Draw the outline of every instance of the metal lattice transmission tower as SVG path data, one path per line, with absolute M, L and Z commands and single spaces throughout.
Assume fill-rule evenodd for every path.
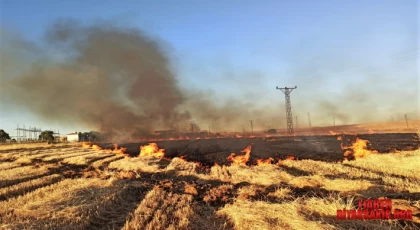
M 281 90 L 285 95 L 286 107 L 287 125 L 287 132 L 289 136 L 294 136 L 293 125 L 293 118 L 292 114 L 291 107 L 290 95 L 293 90 L 297 88 L 297 86 L 293 87 L 295 88 L 287 88 L 289 87 L 282 88 L 276 87 L 276 89 Z

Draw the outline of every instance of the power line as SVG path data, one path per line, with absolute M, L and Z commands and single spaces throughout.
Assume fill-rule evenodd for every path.
M 311 123 L 310 112 L 308 112 L 308 120 L 309 128 L 313 127 L 312 126 Z
M 253 120 L 250 120 L 251 130 L 251 134 L 253 134 Z
M 293 88 L 284 87 L 286 88 L 279 88 L 277 85 L 276 89 L 280 90 L 285 94 L 286 106 L 287 127 L 287 132 L 289 136 L 289 137 L 293 138 L 294 134 L 293 127 L 293 118 L 292 114 L 291 107 L 290 95 L 293 90 L 297 88 L 297 86 L 296 86 Z

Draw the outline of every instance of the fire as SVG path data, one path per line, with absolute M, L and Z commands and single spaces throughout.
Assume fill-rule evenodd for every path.
M 274 160 L 274 159 L 270 157 L 271 158 L 269 158 L 265 160 L 261 159 L 257 159 L 256 162 L 258 166 L 269 165 L 271 165 Z
M 295 157 L 293 156 L 286 156 L 285 160 L 295 160 Z M 283 160 L 282 159 L 278 159 L 277 163 L 275 164 L 281 166 L 283 164 Z
M 201 140 L 201 138 L 199 137 L 197 137 L 196 140 Z
M 254 139 L 252 138 L 256 138 L 256 136 L 249 136 L 249 138 Z
M 369 134 L 374 134 L 374 131 L 370 129 L 368 130 Z
M 85 148 L 90 148 L 91 146 L 91 144 L 86 142 L 82 142 L 82 147 Z
M 338 136 L 337 139 L 337 140 L 341 141 L 342 140 L 342 136 Z
M 367 145 L 369 142 L 368 140 L 364 140 L 362 139 L 356 138 L 356 140 L 352 145 L 347 147 L 341 146 L 342 150 L 347 149 L 344 154 L 344 156 L 353 156 L 355 159 L 365 157 L 372 154 L 376 154 L 379 152 L 375 150 L 369 150 L 367 149 Z
M 164 149 L 159 149 L 156 143 L 149 143 L 149 145 L 141 146 L 140 148 L 140 152 L 139 156 L 141 157 L 146 156 L 152 156 L 158 158 L 163 158 L 164 156 Z
M 127 148 L 120 147 L 118 150 L 118 144 L 114 144 L 114 150 L 111 152 L 118 154 L 123 154 L 129 156 L 125 153 L 127 152 Z
M 236 138 L 242 138 L 242 136 L 240 135 L 236 135 Z
M 337 135 L 338 133 L 330 130 L 329 133 L 332 135 Z
M 246 165 L 246 161 L 247 163 L 250 157 L 251 149 L 252 148 L 250 144 L 249 146 L 245 148 L 245 149 L 240 152 L 245 153 L 245 155 L 237 156 L 235 156 L 235 153 L 231 153 L 230 156 L 227 157 L 227 160 L 231 161 L 233 163 L 230 165 Z
M 103 149 L 99 146 L 94 144 L 93 146 L 92 144 L 92 149 L 97 150 L 101 150 Z

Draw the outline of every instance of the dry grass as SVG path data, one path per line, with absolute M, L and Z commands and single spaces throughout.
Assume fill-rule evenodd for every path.
M 25 182 L 24 182 L 11 186 L 0 189 L 0 198 L 6 198 L 18 195 L 21 195 L 28 191 L 29 191 L 52 184 L 59 181 L 63 179 L 63 176 L 58 174 L 52 174 L 54 175 L 50 175 L 36 179 Z
M 9 170 L 15 168 L 20 167 L 23 165 L 19 162 L 3 162 L 5 163 L 0 163 L 0 171 L 3 170 Z
M 351 180 L 353 185 L 356 183 L 363 187 L 368 185 L 366 181 L 376 181 L 377 185 L 385 186 L 384 189 L 395 192 L 410 191 L 408 192 L 415 193 L 420 192 L 420 184 L 416 183 L 420 170 L 415 168 L 416 162 L 408 161 L 408 162 L 403 158 L 406 157 L 413 160 L 413 158 L 418 159 L 419 151 L 414 151 L 404 156 L 403 154 L 371 155 L 369 157 L 358 159 L 355 161 L 346 161 L 342 163 L 330 163 L 326 162 L 309 160 L 295 161 L 284 161 L 283 164 L 287 167 L 295 168 L 304 172 L 320 176 L 336 177 L 342 179 L 346 179 Z M 395 160 L 390 160 L 395 164 L 390 164 L 382 160 L 386 159 L 399 159 L 403 162 L 408 164 L 408 171 L 404 172 L 401 162 L 397 164 Z
M 28 166 L 16 168 L 13 169 L 0 171 L 0 188 L 1 188 L 22 182 L 24 181 L 38 178 L 48 174 L 49 172 L 49 168 L 54 166 L 52 165 L 45 165 L 41 167 Z
M 78 143 L 58 143 L 54 144 L 42 143 L 18 143 L 14 144 L 10 144 L 0 145 L 0 150 L 6 150 L 25 149 L 44 148 L 56 148 L 72 146 L 78 145 Z
M 139 229 L 173 229 L 171 230 L 180 229 L 190 229 L 190 218 L 193 216 L 194 212 L 192 208 L 192 203 L 193 197 L 190 195 L 182 195 L 165 192 L 157 187 L 148 193 L 134 212 L 129 218 L 123 228 L 124 230 Z
M 188 162 L 177 157 L 171 160 L 149 157 L 133 158 L 78 147 L 62 149 L 27 149 L 23 151 L 13 151 L 6 154 L 13 162 L 0 162 L 0 200 L 0 229 L 180 229 L 394 229 L 415 229 L 416 225 L 410 224 L 404 227 L 402 222 L 392 221 L 336 221 L 336 209 L 352 208 L 354 199 L 370 197 L 374 198 L 398 196 L 398 206 L 420 213 L 419 193 L 420 189 L 418 164 L 420 155 L 418 151 L 373 155 L 353 161 L 338 162 L 334 163 L 310 160 L 283 160 L 280 165 L 248 166 L 214 166 L 207 170 L 200 167 L 194 162 Z M 420 220 L 416 216 L 413 221 L 420 224 Z M 79 179 L 63 179 L 75 177 Z
M 252 229 L 260 229 L 264 230 L 279 229 L 334 229 L 334 226 L 319 223 L 315 221 L 310 221 L 300 214 L 300 205 L 296 202 L 276 204 L 260 201 L 237 200 L 234 204 L 229 204 L 218 211 L 218 215 L 225 215 L 234 224 L 234 228 L 239 230 Z
M 288 173 L 281 168 L 275 165 L 257 166 L 252 167 L 242 166 L 226 166 L 216 166 L 212 167 L 209 175 L 200 175 L 201 178 L 206 179 L 214 179 L 233 183 L 248 182 L 253 184 L 266 185 L 266 186 L 278 184 L 283 182 L 291 180 L 294 176 Z
M 126 171 L 147 172 L 161 172 L 160 166 L 161 159 L 152 157 L 139 157 L 135 158 L 125 158 L 120 160 L 114 161 L 109 164 L 108 168 Z
M 196 175 L 198 172 L 197 168 L 197 164 L 193 162 L 188 162 L 180 158 L 176 157 L 177 158 L 173 158 L 170 163 L 166 168 L 166 170 L 176 172 L 177 175 Z
M 97 160 L 100 160 L 108 157 L 115 156 L 115 154 L 109 153 L 96 152 L 96 153 L 89 154 L 85 155 L 77 156 L 66 158 L 65 158 L 62 162 L 70 164 L 81 165 L 88 165 L 88 164 Z
M 416 151 L 406 151 L 394 154 L 390 154 L 370 155 L 364 158 L 353 161 L 349 161 L 345 162 L 345 165 L 353 166 L 389 175 L 396 175 L 405 177 L 413 180 L 420 181 L 420 169 L 419 165 L 420 159 L 420 151 Z
M 47 157 L 41 159 L 44 161 L 54 161 L 61 160 L 73 157 L 77 157 L 85 155 L 92 154 L 93 152 L 89 150 L 85 150 L 83 151 L 78 151 L 65 154 L 51 154 Z
M 106 206 L 113 205 L 113 203 L 124 190 L 125 185 L 124 181 L 111 181 L 107 182 L 99 179 L 68 179 L 52 185 L 36 190 L 21 197 L 14 198 L 4 202 L 0 202 L 0 214 L 2 217 L 3 228 L 47 229 L 85 229 L 89 226 L 101 215 L 109 211 Z M 125 201 L 121 200 L 122 204 Z
M 121 155 L 116 155 L 114 156 L 108 157 L 104 159 L 96 161 L 91 164 L 91 166 L 95 168 L 99 168 L 100 167 L 108 164 L 114 161 L 115 161 L 125 158 L 125 156 Z

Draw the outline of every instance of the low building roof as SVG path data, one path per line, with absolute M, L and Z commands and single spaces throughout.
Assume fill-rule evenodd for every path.
M 78 135 L 78 133 L 76 132 L 72 133 L 66 135 Z

